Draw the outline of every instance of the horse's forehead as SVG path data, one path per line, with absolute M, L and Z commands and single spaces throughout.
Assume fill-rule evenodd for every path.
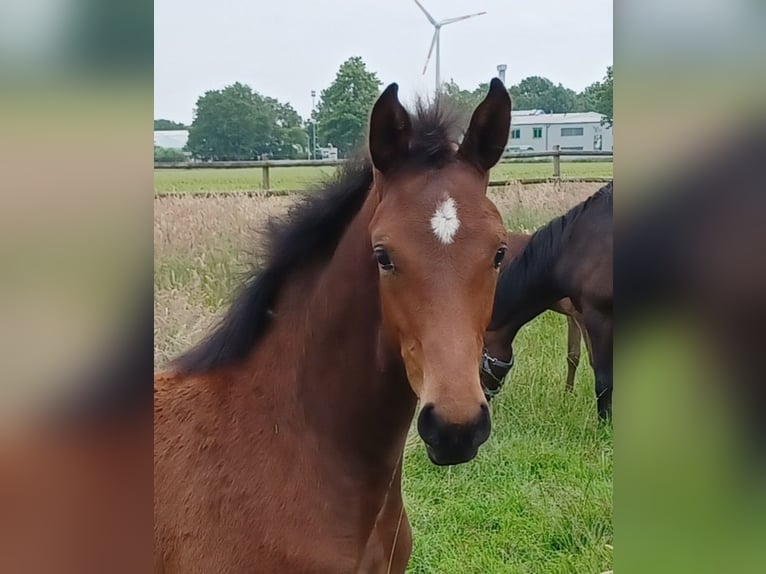
M 395 182 L 385 192 L 382 209 L 375 216 L 372 231 L 377 239 L 396 238 L 401 241 L 406 237 L 424 248 L 448 247 L 452 254 L 457 244 L 467 246 L 482 243 L 491 235 L 503 232 L 501 219 L 485 193 L 485 180 L 469 166 L 453 165 L 442 169 L 410 174 Z
M 422 217 L 429 220 L 436 215 L 448 215 L 451 219 L 451 214 L 457 211 L 470 218 L 471 214 L 483 215 L 485 211 L 482 207 L 486 197 L 484 193 L 483 180 L 467 170 L 455 167 L 449 167 L 441 170 L 436 170 L 415 176 L 402 184 L 401 189 L 394 192 L 398 199 L 397 204 L 401 209 L 418 213 Z
M 394 245 L 406 244 L 427 249 L 438 249 L 435 253 L 457 255 L 461 253 L 474 254 L 476 249 L 483 249 L 488 241 L 497 236 L 500 241 L 504 238 L 504 231 L 499 214 L 495 218 L 496 211 L 485 203 L 492 203 L 482 194 L 477 193 L 461 195 L 446 189 L 441 189 L 433 193 L 422 193 L 414 203 L 400 209 L 388 209 L 372 228 L 374 238 L 382 241 L 394 240 Z

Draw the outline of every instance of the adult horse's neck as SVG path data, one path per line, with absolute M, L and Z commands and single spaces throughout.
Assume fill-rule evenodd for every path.
M 378 198 L 373 190 L 347 229 L 329 261 L 297 271 L 296 281 L 287 288 L 277 304 L 273 332 L 264 342 L 261 353 L 256 353 L 255 360 L 278 361 L 280 366 L 274 371 L 274 391 L 293 415 L 302 419 L 324 449 L 339 451 L 350 475 L 359 472 L 389 478 L 400 458 L 416 402 L 415 396 L 408 384 L 398 349 L 382 340 L 378 288 L 379 272 L 373 257 L 368 228 Z
M 564 233 L 553 228 L 552 222 L 533 235 L 519 257 L 510 264 L 500 275 L 496 292 L 492 324 L 489 328 L 493 331 L 502 331 L 512 338 L 519 329 L 544 311 L 556 301 L 564 296 L 557 273 L 557 265 L 563 249 Z

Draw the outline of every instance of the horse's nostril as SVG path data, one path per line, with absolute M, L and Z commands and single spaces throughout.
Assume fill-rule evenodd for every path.
M 423 440 L 428 444 L 432 446 L 437 446 L 439 442 L 439 425 L 438 423 L 434 405 L 430 403 L 423 406 L 419 415 L 417 424 L 418 432 Z
M 435 417 L 435 406 L 432 404 L 425 404 L 421 409 L 420 418 L 422 420 L 431 422 Z
M 480 405 L 480 412 L 473 437 L 473 443 L 475 447 L 477 447 L 484 443 L 489 437 L 491 430 L 491 419 L 488 406 L 485 402 Z

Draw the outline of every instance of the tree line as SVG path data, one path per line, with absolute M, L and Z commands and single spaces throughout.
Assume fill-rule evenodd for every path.
M 523 79 L 517 84 L 510 86 L 509 90 L 515 110 L 541 110 L 547 113 L 598 112 L 605 116 L 605 122 L 610 125 L 613 121 L 613 67 L 609 66 L 603 79 L 593 83 L 579 93 L 560 84 L 555 84 L 548 78 L 537 76 L 531 76 Z M 443 92 L 460 107 L 469 110 L 474 109 L 486 95 L 489 83 L 483 83 L 471 91 L 462 89 L 451 80 L 443 85 Z
M 320 93 L 318 104 L 308 119 L 303 119 L 291 105 L 259 93 L 249 86 L 238 82 L 219 90 L 207 91 L 197 99 L 186 149 L 196 160 L 241 160 L 305 158 L 313 152 L 314 140 L 321 148 L 332 144 L 343 158 L 347 156 L 364 140 L 369 111 L 380 93 L 382 83 L 374 72 L 369 71 L 361 58 L 353 57 L 342 63 L 333 82 Z M 539 109 L 549 113 L 595 111 L 604 114 L 608 123 L 612 123 L 612 69 L 611 65 L 602 80 L 592 84 L 579 93 L 539 76 L 527 77 L 509 88 L 515 109 Z M 443 96 L 468 114 L 480 102 L 487 92 L 488 84 L 481 84 L 473 90 L 462 89 L 451 80 L 443 85 Z M 183 124 L 161 119 L 155 121 L 155 129 L 187 129 Z
M 154 119 L 154 131 L 162 131 L 183 130 L 188 129 L 188 126 L 180 122 L 177 122 L 165 119 Z

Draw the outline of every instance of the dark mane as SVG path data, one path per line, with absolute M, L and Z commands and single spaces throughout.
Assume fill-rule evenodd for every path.
M 425 169 L 439 169 L 454 159 L 465 125 L 465 118 L 461 118 L 457 110 L 451 106 L 448 100 L 437 100 L 430 104 L 423 100 L 418 100 L 416 104 L 416 114 L 412 117 L 413 123 L 413 133 L 410 145 L 410 166 Z
M 269 223 L 265 235 L 266 265 L 252 272 L 215 329 L 198 345 L 174 361 L 173 366 L 183 374 L 203 373 L 245 359 L 267 331 L 271 321 L 271 311 L 282 288 L 290 278 L 293 269 L 304 268 L 307 264 L 330 260 L 346 229 L 364 204 L 372 184 L 372 168 L 369 158 L 352 160 L 337 171 L 337 175 L 293 206 L 285 218 L 273 218 Z M 459 137 L 458 123 L 439 102 L 429 105 L 418 102 L 415 114 L 412 118 L 413 128 L 408 167 L 424 169 L 438 169 L 454 159 Z
M 542 297 L 541 285 L 551 270 L 560 253 L 562 247 L 566 245 L 574 223 L 585 213 L 595 208 L 608 208 L 611 212 L 613 199 L 613 182 L 611 181 L 596 192 L 561 216 L 555 218 L 534 233 L 521 254 L 507 267 L 498 280 L 491 327 L 496 328 L 507 323 L 513 312 L 513 306 L 531 293 L 539 293 Z

